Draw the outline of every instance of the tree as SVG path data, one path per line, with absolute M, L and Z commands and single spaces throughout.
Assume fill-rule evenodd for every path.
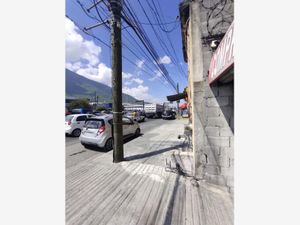
M 80 99 L 79 99 L 72 101 L 69 105 L 69 107 L 71 110 L 77 108 L 86 108 L 90 109 L 91 107 L 89 103 L 88 99 L 82 98 Z
M 96 111 L 101 111 L 106 110 L 106 108 L 102 106 L 97 106 Z

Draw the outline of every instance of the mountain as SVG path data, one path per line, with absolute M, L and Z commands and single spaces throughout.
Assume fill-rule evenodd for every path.
M 65 89 L 66 93 L 66 96 L 71 97 L 85 97 L 94 100 L 95 96 L 95 92 L 98 97 L 98 101 L 101 102 L 112 102 L 112 88 L 104 84 L 88 79 L 73 72 L 67 69 L 66 69 L 65 73 L 66 85 Z M 122 99 L 123 97 L 123 102 L 135 103 L 136 99 L 133 97 L 129 95 L 125 94 L 123 94 Z

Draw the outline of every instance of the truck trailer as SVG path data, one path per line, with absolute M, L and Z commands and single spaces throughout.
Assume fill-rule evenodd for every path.
M 162 117 L 163 109 L 163 105 L 159 104 L 145 104 L 144 108 L 146 117 L 149 118 L 160 118 Z

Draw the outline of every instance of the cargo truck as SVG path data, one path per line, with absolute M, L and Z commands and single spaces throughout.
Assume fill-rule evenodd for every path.
M 163 109 L 163 105 L 159 104 L 145 104 L 144 107 L 145 114 L 147 118 L 160 118 L 162 117 Z

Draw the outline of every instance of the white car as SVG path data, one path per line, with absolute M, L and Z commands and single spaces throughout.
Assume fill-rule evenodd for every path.
M 86 147 L 87 146 L 94 146 L 98 147 L 103 148 L 107 151 L 113 148 L 113 144 L 112 133 L 113 115 L 105 115 L 103 116 L 99 116 L 87 119 L 80 136 L 79 139 L 82 145 Z M 141 131 L 138 123 L 127 117 L 122 117 L 123 125 L 123 137 L 134 136 L 139 136 Z
M 126 115 L 126 117 L 133 119 L 135 121 L 139 122 L 143 122 L 145 121 L 145 117 L 146 116 L 142 115 L 142 113 L 138 112 L 134 113 L 136 112 L 127 112 Z
M 81 133 L 82 128 L 85 123 L 85 120 L 93 116 L 92 114 L 70 114 L 65 117 L 65 132 L 67 135 L 71 135 L 77 137 L 79 137 Z

